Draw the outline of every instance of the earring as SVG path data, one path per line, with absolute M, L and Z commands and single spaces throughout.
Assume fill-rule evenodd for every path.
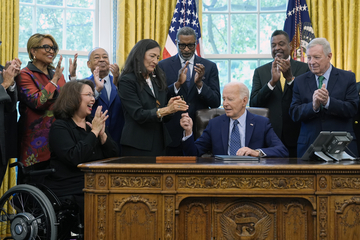
M 34 60 L 36 60 L 36 56 L 34 56 Z

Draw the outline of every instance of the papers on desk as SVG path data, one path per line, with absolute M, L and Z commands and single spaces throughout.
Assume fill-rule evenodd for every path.
M 214 156 L 216 160 L 227 161 L 259 161 L 260 159 L 259 157 L 247 156 L 239 156 L 223 155 L 216 155 Z

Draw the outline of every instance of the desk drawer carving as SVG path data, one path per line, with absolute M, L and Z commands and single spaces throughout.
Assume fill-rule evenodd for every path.
M 141 189 L 146 188 L 157 189 L 161 189 L 161 176 L 136 176 L 132 175 L 126 176 L 115 175 L 111 175 L 111 188 L 137 188 Z
M 178 176 L 178 189 L 262 189 L 266 190 L 279 189 L 302 190 L 307 189 L 305 190 L 314 189 L 314 176 L 304 177 L 300 177 L 286 176 L 276 177 L 272 176 L 268 177 L 259 176 L 261 177 L 253 176 L 244 177 L 230 176 L 216 176 L 212 177 L 204 176 Z
M 360 189 L 360 178 L 358 177 L 340 176 L 342 177 L 334 176 L 332 178 L 332 189 Z
M 313 213 L 312 204 L 305 199 L 287 198 L 270 199 L 266 198 L 188 198 L 183 200 L 179 207 L 179 213 L 177 216 L 176 226 L 178 226 L 177 237 L 176 239 L 181 240 L 194 239 L 198 240 L 219 239 L 228 240 L 247 239 L 276 240 L 311 240 L 315 239 L 315 225 L 316 217 Z
M 334 221 L 334 225 L 337 226 L 334 230 L 335 239 L 359 239 L 358 236 L 360 236 L 360 197 L 346 196 L 338 196 L 336 197 L 332 197 L 335 206 Z
M 158 204 L 159 198 L 155 195 L 127 195 L 126 197 L 122 197 L 125 195 L 115 195 L 113 199 L 112 219 L 116 220 L 111 222 L 114 224 L 114 231 L 116 236 L 119 236 L 115 239 L 128 240 L 132 239 L 143 240 L 158 240 L 158 226 L 160 225 L 158 217 Z

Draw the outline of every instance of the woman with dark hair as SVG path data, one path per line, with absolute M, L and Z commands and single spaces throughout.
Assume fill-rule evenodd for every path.
M 164 73 L 160 68 L 156 67 L 160 56 L 161 49 L 158 43 L 151 39 L 142 39 L 132 49 L 127 58 L 118 82 L 118 92 L 123 105 L 125 120 L 121 141 L 122 152 L 123 156 L 158 156 L 165 155 L 166 146 L 172 141 L 163 121 L 172 114 L 178 111 L 187 111 L 188 105 L 179 96 L 171 98 L 167 103 L 167 90 L 166 81 Z
M 48 136 L 51 124 L 55 121 L 52 111 L 52 107 L 61 90 L 61 88 L 66 82 L 62 72 L 64 68 L 61 67 L 62 59 L 62 55 L 55 68 L 53 62 L 57 55 L 59 48 L 57 43 L 52 35 L 36 33 L 29 38 L 27 44 L 27 50 L 30 60 L 27 66 L 21 70 L 20 74 L 15 79 L 18 90 L 19 107 L 20 117 L 18 125 L 19 127 L 19 157 L 18 161 L 23 163 L 30 170 L 45 169 L 48 165 L 48 161 L 50 158 L 50 152 L 48 142 Z M 75 53 L 74 62 L 70 61 L 69 69 L 70 75 L 76 79 L 76 61 L 77 55 Z M 42 182 L 43 178 L 36 177 L 35 179 L 31 179 L 30 182 Z
M 78 81 L 70 81 L 64 85 L 60 94 L 54 105 L 53 112 L 56 119 L 51 127 L 49 135 L 49 142 L 51 154 L 50 165 L 56 172 L 46 177 L 45 183 L 58 197 L 63 198 L 71 196 L 79 207 L 83 217 L 84 209 L 84 196 L 82 190 L 84 186 L 84 173 L 76 166 L 81 163 L 107 158 L 120 156 L 117 144 L 105 130 L 105 122 L 108 117 L 107 111 L 102 112 L 102 106 L 98 107 L 94 117 L 90 116 L 93 104 L 95 103 L 93 82 L 89 80 L 80 80 Z M 98 76 L 98 70 L 94 70 L 94 76 Z

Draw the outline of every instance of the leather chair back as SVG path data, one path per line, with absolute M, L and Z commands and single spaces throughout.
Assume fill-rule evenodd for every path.
M 196 138 L 200 137 L 203 132 L 208 124 L 210 119 L 225 114 L 225 110 L 222 108 L 214 108 L 212 109 L 206 109 L 198 110 L 196 113 L 196 120 L 195 133 L 195 138 Z M 269 112 L 268 108 L 267 108 L 248 107 L 247 110 L 252 113 L 258 115 L 262 116 L 267 117 L 269 116 Z

